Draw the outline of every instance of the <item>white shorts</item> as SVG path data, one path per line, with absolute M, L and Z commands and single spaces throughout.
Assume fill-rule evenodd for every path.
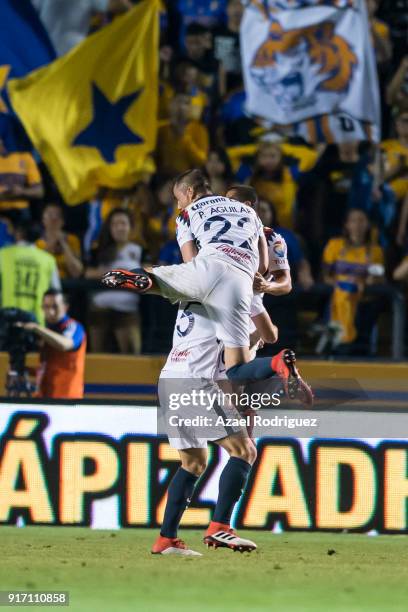
M 236 408 L 230 403 L 223 403 L 222 398 L 222 392 L 215 382 L 204 379 L 184 379 L 164 378 L 160 377 L 158 385 L 159 405 L 159 412 L 158 433 L 165 433 L 168 437 L 170 445 L 175 449 L 206 448 L 208 442 L 222 439 L 230 435 L 241 433 L 247 436 L 246 431 L 237 422 L 241 417 Z M 194 405 L 192 399 L 187 405 L 183 405 L 179 399 L 181 395 L 192 398 L 194 390 L 197 395 L 202 391 L 217 400 L 211 405 L 205 397 Z
M 249 327 L 250 309 L 253 296 L 253 280 L 248 273 L 214 255 L 198 256 L 189 262 L 177 265 L 155 267 L 151 274 L 157 281 L 162 295 L 167 298 L 173 303 L 186 300 L 201 301 L 215 326 L 217 338 L 223 342 L 225 347 L 249 347 Z

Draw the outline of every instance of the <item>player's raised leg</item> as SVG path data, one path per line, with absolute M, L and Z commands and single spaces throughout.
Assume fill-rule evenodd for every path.
M 158 554 L 167 555 L 172 554 L 188 556 L 201 556 L 201 553 L 191 550 L 187 546 L 181 539 L 177 537 L 178 528 L 183 514 L 191 500 L 197 480 L 206 468 L 207 458 L 207 449 L 203 448 L 192 448 L 190 449 L 179 450 L 181 465 L 174 476 L 169 486 L 164 517 L 160 533 L 151 550 L 152 554 Z
M 280 378 L 284 392 L 291 399 L 298 399 L 303 403 L 312 407 L 314 399 L 312 391 L 310 387 L 302 378 L 296 366 L 296 357 L 295 352 L 291 349 L 284 349 L 271 358 L 269 357 L 260 357 L 256 358 L 251 361 L 246 361 L 249 352 L 246 347 L 229 347 L 225 346 L 224 350 L 225 354 L 226 374 L 231 381 L 238 383 L 243 383 L 266 379 L 275 376 Z
M 234 551 L 249 552 L 257 548 L 255 543 L 236 534 L 230 525 L 231 516 L 234 508 L 243 493 L 251 468 L 256 458 L 256 447 L 250 438 L 241 433 L 228 436 L 215 442 L 229 452 L 230 459 L 222 471 L 219 482 L 219 493 L 212 520 L 205 534 L 204 543 L 212 547 L 225 547 Z

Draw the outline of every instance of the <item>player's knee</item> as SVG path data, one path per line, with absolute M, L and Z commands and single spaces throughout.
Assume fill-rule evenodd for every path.
M 198 458 L 194 458 L 187 461 L 183 461 L 182 466 L 184 469 L 192 473 L 196 476 L 200 476 L 206 471 L 207 463 L 205 459 Z
M 256 448 L 254 444 L 250 438 L 244 438 L 239 444 L 234 446 L 232 453 L 231 451 L 231 456 L 235 456 L 245 461 L 251 465 L 255 462 L 257 456 L 257 452 Z
M 255 445 L 249 438 L 245 447 L 245 457 L 242 458 L 249 463 L 251 465 L 253 465 L 257 457 L 257 450 Z

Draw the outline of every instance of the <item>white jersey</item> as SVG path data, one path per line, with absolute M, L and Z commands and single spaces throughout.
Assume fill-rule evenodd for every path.
M 283 237 L 272 229 L 265 227 L 264 232 L 267 241 L 268 249 L 268 256 L 269 260 L 268 271 L 265 276 L 266 280 L 270 280 L 273 276 L 274 272 L 282 270 L 290 270 L 287 254 L 287 246 Z M 264 293 L 255 293 L 251 306 L 251 318 L 260 314 L 265 310 L 263 303 Z
M 262 223 L 253 208 L 234 200 L 220 196 L 212 195 L 198 199 L 181 212 L 177 219 L 177 239 L 180 247 L 189 241 L 195 241 L 200 256 L 215 254 L 219 257 L 249 273 L 253 276 L 258 269 L 259 261 L 258 240 L 263 231 Z
M 209 380 L 221 380 L 227 378 L 224 360 L 224 345 L 216 336 L 215 326 L 209 318 L 204 307 L 199 302 L 181 302 L 179 308 L 175 324 L 172 348 L 160 375 L 161 378 L 201 378 Z M 263 294 L 256 294 L 251 305 L 251 317 L 259 315 L 264 309 L 262 302 Z M 250 318 L 250 334 L 257 329 Z M 259 310 L 259 298 L 261 306 Z
M 203 378 L 209 380 L 217 379 L 218 369 L 223 369 L 219 363 L 222 357 L 223 343 L 217 339 L 214 324 L 208 317 L 204 306 L 197 302 L 182 302 L 179 307 L 173 335 L 173 346 L 161 373 L 160 378 Z

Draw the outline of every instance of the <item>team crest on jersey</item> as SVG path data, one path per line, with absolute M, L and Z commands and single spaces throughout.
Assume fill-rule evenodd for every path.
M 351 84 L 353 73 L 358 63 L 357 57 L 348 42 L 335 31 L 335 24 L 329 20 L 320 24 L 285 31 L 277 20 L 272 18 L 267 37 L 258 48 L 251 63 L 251 75 L 263 91 L 274 98 L 276 104 L 285 112 L 293 112 L 315 106 L 320 97 L 328 92 L 338 93 L 347 92 Z
M 184 337 L 188 335 L 192 330 L 194 326 L 195 321 L 194 316 L 192 312 L 187 310 L 184 310 L 180 318 L 180 324 L 182 321 L 182 325 L 178 324 L 176 326 L 177 335 L 180 337 Z

